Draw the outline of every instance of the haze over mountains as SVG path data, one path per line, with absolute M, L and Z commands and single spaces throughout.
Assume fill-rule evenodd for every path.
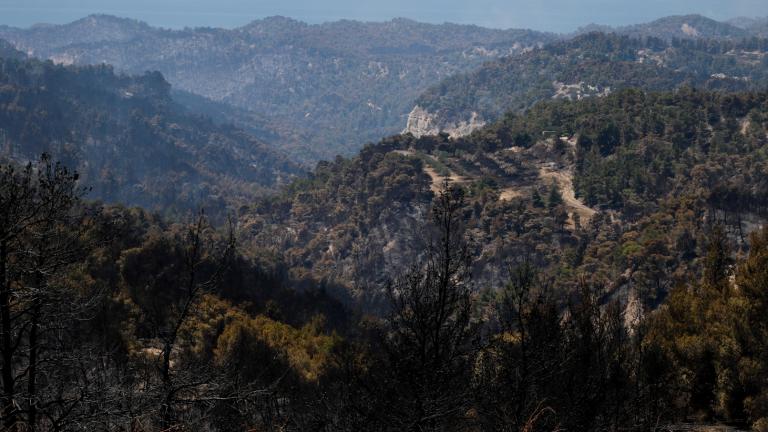
M 649 90 L 670 90 L 684 86 L 706 89 L 732 90 L 763 89 L 768 82 L 768 58 L 766 41 L 761 39 L 729 40 L 709 39 L 705 40 L 685 39 L 671 41 L 649 37 L 635 38 L 631 36 L 599 33 L 589 33 L 567 40 L 559 41 L 517 56 L 489 62 L 468 74 L 457 74 L 428 89 L 417 100 L 406 130 L 417 135 L 434 134 L 442 130 L 457 136 L 471 132 L 470 122 L 476 125 L 494 120 L 509 109 L 524 110 L 541 100 L 563 98 L 576 100 L 588 97 L 603 96 L 624 88 L 639 88 Z
M 682 38 L 725 39 L 736 40 L 753 36 L 759 36 L 759 20 L 751 21 L 743 21 L 734 20 L 726 22 L 721 22 L 699 15 L 686 15 L 665 17 L 646 23 L 615 27 L 595 25 L 586 26 L 577 32 L 603 31 L 636 37 L 653 37 L 665 39 Z
M 137 22 L 106 16 L 92 16 L 68 25 L 21 30 L 7 28 L 0 30 L 0 37 L 11 41 L 23 51 L 64 64 L 112 64 L 117 70 L 131 73 L 158 70 L 177 88 L 258 113 L 280 128 L 292 129 L 296 139 L 282 145 L 296 158 L 306 162 L 353 154 L 364 143 L 398 131 L 402 128 L 411 101 L 430 84 L 458 72 L 469 70 L 488 59 L 515 53 L 537 44 L 552 40 L 554 36 L 523 30 L 499 31 L 470 26 L 421 24 L 404 19 L 383 23 L 359 23 L 350 21 L 313 25 L 278 17 L 264 19 L 236 29 L 193 29 L 174 31 L 150 28 Z
M 768 17 L 764 18 L 754 18 L 740 17 L 727 21 L 731 24 L 735 26 L 746 30 L 761 37 L 768 37 Z
M 721 23 L 698 15 L 671 16 L 649 23 L 615 28 L 591 26 L 569 35 L 410 21 L 306 23 L 278 16 L 236 28 L 159 29 L 134 20 L 96 14 L 69 24 L 0 29 L 0 431 L 130 431 L 506 432 L 690 430 L 691 424 L 768 431 L 768 43 L 764 19 L 742 18 Z
M 237 196 L 251 198 L 288 182 L 295 176 L 304 174 L 304 170 L 264 143 L 233 127 L 218 126 L 208 119 L 191 114 L 172 100 L 169 85 L 158 72 L 149 72 L 136 76 L 118 75 L 107 65 L 68 67 L 26 58 L 25 54 L 0 45 L 0 142 L 4 157 L 21 163 L 38 158 L 43 153 L 48 153 L 64 164 L 80 172 L 81 180 L 93 188 L 91 196 L 111 202 L 121 202 L 167 213 L 191 210 L 203 206 L 223 208 Z
M 351 157 L 367 143 L 403 131 L 418 137 L 444 132 L 459 138 L 494 122 L 510 111 L 522 113 L 544 100 L 604 97 L 626 88 L 663 92 L 688 87 L 719 91 L 761 90 L 768 84 L 768 43 L 757 36 L 764 20 L 744 19 L 725 24 L 697 15 L 669 17 L 645 24 L 609 29 L 613 33 L 579 32 L 573 35 L 556 35 L 523 30 L 494 30 L 455 24 L 432 25 L 401 19 L 380 23 L 345 21 L 313 25 L 282 17 L 266 18 L 232 30 L 207 28 L 176 30 L 154 28 L 138 21 L 97 14 L 62 26 L 40 25 L 25 30 L 0 26 L 1 53 L 4 59 L 5 154 L 18 161 L 46 151 L 81 170 L 98 198 L 159 209 L 188 209 L 205 203 L 217 209 L 236 208 L 255 197 L 275 192 L 294 176 L 307 176 L 307 166 L 340 153 Z M 20 144 L 30 139 L 40 144 L 33 146 Z M 44 129 L 30 126 L 46 120 Z M 46 64 L 26 57 L 53 60 Z M 87 117 L 101 113 L 95 123 Z
M 119 71 L 135 74 L 157 70 L 178 90 L 190 92 L 234 107 L 227 118 L 277 146 L 297 161 L 311 164 L 338 154 L 352 155 L 365 143 L 401 131 L 405 126 L 414 101 L 428 88 L 453 75 L 470 71 L 487 61 L 518 54 L 565 37 L 523 30 L 491 30 L 473 26 L 423 24 L 403 19 L 382 23 L 363 23 L 348 21 L 311 25 L 281 17 L 267 18 L 233 30 L 205 28 L 178 30 L 157 29 L 137 21 L 96 14 L 66 25 L 38 26 L 28 29 L 0 27 L 0 39 L 10 40 L 20 50 L 37 57 L 65 64 L 111 64 Z M 611 30 L 622 34 L 666 38 L 712 38 L 732 40 L 759 34 L 759 23 L 739 27 L 698 16 L 681 16 L 662 19 L 651 23 Z M 221 112 L 221 108 L 199 105 L 203 100 L 197 100 L 196 109 L 205 113 Z

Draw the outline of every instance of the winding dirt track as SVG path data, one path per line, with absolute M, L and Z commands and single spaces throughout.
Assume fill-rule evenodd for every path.
M 466 178 L 458 175 L 456 173 L 449 169 L 449 176 L 441 176 L 429 163 L 425 163 L 423 167 L 424 172 L 430 176 L 431 180 L 430 188 L 435 195 L 441 190 L 444 183 L 447 180 L 449 184 L 465 183 L 470 180 Z M 393 152 L 403 156 L 415 157 L 417 156 L 414 150 L 396 150 Z M 437 162 L 433 156 L 429 155 L 423 155 L 431 161 Z
M 425 163 L 424 168 L 424 172 L 430 176 L 432 180 L 430 187 L 431 190 L 436 194 L 441 190 L 445 181 L 447 180 L 449 184 L 464 183 L 470 181 L 466 178 L 458 175 L 455 172 L 451 171 L 449 176 L 442 176 L 431 166 Z
M 543 180 L 556 181 L 561 192 L 565 205 L 578 215 L 583 223 L 590 219 L 597 211 L 587 206 L 583 202 L 576 198 L 573 186 L 573 175 L 571 171 L 556 170 L 542 165 L 539 172 L 540 178 Z M 569 224 L 573 226 L 573 212 L 569 216 Z

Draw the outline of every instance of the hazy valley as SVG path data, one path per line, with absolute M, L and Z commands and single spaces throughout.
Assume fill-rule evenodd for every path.
M 632 26 L 586 26 L 566 34 L 411 21 L 306 23 L 283 17 L 265 18 L 237 28 L 162 29 L 132 19 L 92 15 L 65 25 L 0 26 L 0 431 L 509 431 L 768 430 L 768 51 L 766 19 L 754 17 L 719 22 L 699 15 L 674 16 Z
M 382 23 L 360 23 L 349 21 L 312 25 L 282 17 L 267 18 L 233 30 L 205 28 L 175 31 L 152 28 L 137 22 L 106 16 L 92 16 L 68 25 L 24 30 L 8 28 L 0 29 L 0 38 L 10 40 L 21 50 L 38 57 L 65 64 L 112 64 L 117 70 L 135 74 L 150 70 L 160 71 L 175 87 L 266 116 L 279 129 L 292 131 L 289 139 L 277 143 L 295 159 L 310 163 L 332 158 L 337 154 L 353 155 L 363 144 L 402 130 L 411 101 L 431 84 L 455 73 L 470 70 L 487 60 L 516 53 L 554 39 L 554 35 L 522 30 L 492 30 L 471 26 L 423 24 L 403 19 Z

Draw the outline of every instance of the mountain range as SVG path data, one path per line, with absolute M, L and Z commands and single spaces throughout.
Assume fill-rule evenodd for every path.
M 492 30 L 475 26 L 448 24 L 436 25 L 401 19 L 380 23 L 342 21 L 313 25 L 282 17 L 265 18 L 236 29 L 194 28 L 171 30 L 152 27 L 142 22 L 105 15 L 93 15 L 66 25 L 39 25 L 26 29 L 0 26 L 0 37 L 29 55 L 63 64 L 111 64 L 120 72 L 139 74 L 149 71 L 160 71 L 176 90 L 201 96 L 212 101 L 186 99 L 205 114 L 221 114 L 224 105 L 232 106 L 220 120 L 238 125 L 287 154 L 295 161 L 309 165 L 337 154 L 351 156 L 366 143 L 400 131 L 407 124 L 414 101 L 425 102 L 435 92 L 430 87 L 457 74 L 470 73 L 485 62 L 497 60 L 508 64 L 525 51 L 574 36 L 549 34 L 525 30 Z M 588 26 L 579 33 L 596 30 L 636 37 L 650 37 L 666 39 L 714 39 L 734 41 L 764 34 L 765 20 L 735 20 L 727 24 L 697 15 L 663 17 L 650 23 L 624 27 Z M 470 115 L 453 125 L 453 129 L 467 131 L 493 118 L 474 118 Z M 426 113 L 412 113 L 411 123 L 429 114 L 435 107 L 429 106 Z M 451 129 L 450 122 L 440 127 Z M 566 86 L 580 82 L 564 82 Z
M 587 26 L 579 30 L 579 33 L 598 31 L 613 33 L 635 37 L 654 37 L 668 40 L 677 39 L 709 39 L 736 40 L 759 35 L 759 29 L 753 26 L 751 22 L 745 22 L 744 26 L 739 20 L 724 22 L 717 21 L 701 15 L 692 14 L 690 15 L 679 15 L 665 17 L 646 23 L 615 27 L 595 25 Z
M 396 20 L 383 23 L 339 22 L 313 25 L 275 16 L 235 29 L 158 29 L 137 21 L 98 15 L 60 26 L 40 25 L 28 29 L 0 28 L 0 328 L 0 411 L 3 430 L 70 431 L 176 430 L 387 431 L 632 431 L 688 428 L 692 421 L 758 431 L 768 430 L 768 41 L 764 37 L 765 19 L 743 18 L 723 23 L 690 14 L 621 28 L 593 27 L 568 35 Z
M 364 143 L 401 130 L 412 101 L 432 83 L 458 72 L 470 70 L 487 60 L 521 52 L 531 47 L 553 40 L 556 36 L 525 30 L 492 30 L 474 26 L 424 24 L 402 19 L 381 23 L 342 21 L 318 25 L 310 25 L 283 17 L 266 18 L 232 30 L 207 28 L 172 30 L 153 28 L 135 21 L 100 15 L 90 17 L 62 26 L 39 26 L 28 29 L 0 28 L 0 39 L 6 39 L 28 54 L 62 64 L 111 64 L 119 71 L 134 74 L 159 70 L 175 88 L 254 112 L 265 118 L 278 129 L 292 129 L 291 136 L 276 144 L 298 161 L 311 163 L 340 154 L 353 155 Z

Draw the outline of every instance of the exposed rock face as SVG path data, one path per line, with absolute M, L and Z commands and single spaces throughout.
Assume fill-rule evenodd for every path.
M 668 42 L 650 43 L 650 39 L 638 39 L 611 34 L 592 33 L 559 42 L 522 54 L 488 62 L 471 73 L 453 75 L 432 86 L 415 101 L 417 108 L 412 111 L 406 131 L 416 135 L 444 131 L 461 126 L 466 130 L 466 123 L 477 113 L 476 121 L 493 122 L 509 111 L 523 112 L 542 100 L 551 98 L 577 100 L 589 97 L 603 97 L 617 90 L 636 88 L 648 91 L 671 90 L 686 86 L 708 89 L 739 91 L 763 88 L 768 77 L 762 64 L 768 56 L 765 49 L 756 50 L 749 43 L 709 42 L 722 46 L 721 52 L 716 52 L 699 44 L 684 42 L 684 48 Z M 703 27 L 697 23 L 695 30 L 705 35 Z M 448 122 L 456 122 L 460 125 L 449 126 Z M 679 31 L 681 24 L 674 27 Z
M 589 85 L 582 81 L 574 84 L 566 84 L 554 80 L 553 85 L 555 91 L 552 97 L 554 99 L 559 99 L 580 100 L 587 97 L 603 97 L 608 96 L 611 92 L 611 87 L 602 87 L 598 85 Z
M 410 133 L 416 137 L 420 137 L 426 135 L 435 135 L 439 133 L 439 129 L 436 116 L 428 112 L 428 111 L 417 105 L 413 109 L 408 115 L 407 124 L 404 133 Z
M 410 133 L 416 137 L 436 135 L 442 132 L 448 133 L 452 138 L 464 136 L 469 134 L 475 130 L 485 126 L 486 122 L 482 120 L 477 112 L 472 112 L 469 120 L 464 120 L 457 122 L 450 122 L 445 124 L 438 114 L 434 114 L 417 105 L 409 114 L 406 127 L 403 133 Z
M 682 33 L 688 36 L 693 37 L 698 37 L 700 36 L 700 32 L 694 27 L 686 23 L 682 23 L 681 29 Z

